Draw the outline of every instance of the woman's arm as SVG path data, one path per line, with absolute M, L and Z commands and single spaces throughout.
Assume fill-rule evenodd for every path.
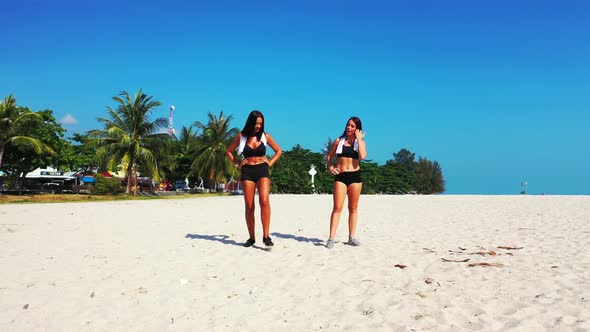
M 337 138 L 333 143 L 326 157 L 326 163 L 328 172 L 333 173 L 335 169 L 332 163 L 332 159 L 334 154 L 335 153 L 340 141 L 340 138 Z
M 227 157 L 234 166 L 238 167 L 238 163 L 235 160 L 233 153 L 239 144 L 240 142 L 241 137 L 241 133 L 239 133 L 228 147 L 226 151 L 226 155 Z
M 359 157 L 360 161 L 365 159 L 367 155 L 366 148 L 366 144 L 364 140 L 365 135 L 362 131 L 357 129 L 355 133 L 358 144 L 358 149 Z
M 268 145 L 273 149 L 274 153 L 274 155 L 269 162 L 269 167 L 273 166 L 280 157 L 282 154 L 282 150 L 280 147 L 271 136 L 267 133 L 265 133 Z

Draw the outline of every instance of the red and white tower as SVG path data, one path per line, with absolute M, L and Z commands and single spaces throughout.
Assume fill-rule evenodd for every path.
M 169 117 L 168 130 L 168 134 L 174 137 L 175 131 L 173 127 L 173 112 L 175 108 L 172 104 L 169 109 Z

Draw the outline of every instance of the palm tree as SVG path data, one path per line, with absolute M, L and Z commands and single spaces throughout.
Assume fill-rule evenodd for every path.
M 89 144 L 97 146 L 97 157 L 107 157 L 109 170 L 115 170 L 120 167 L 124 169 L 127 180 L 126 193 L 131 193 L 132 181 L 136 186 L 137 178 L 137 170 L 139 166 L 151 175 L 157 177 L 158 164 L 154 153 L 171 138 L 164 130 L 167 125 L 167 118 L 158 118 L 153 122 L 149 120 L 149 114 L 157 107 L 162 104 L 158 101 L 152 100 L 153 96 L 148 96 L 140 89 L 132 98 L 127 91 L 120 92 L 118 96 L 111 98 L 119 104 L 116 109 L 106 108 L 110 119 L 98 117 L 98 121 L 104 124 L 105 128 L 101 130 L 92 130 L 88 132 Z
M 182 156 L 189 156 L 193 154 L 198 149 L 199 145 L 199 137 L 198 132 L 193 130 L 193 126 L 192 125 L 188 127 L 182 126 L 180 136 L 178 141 L 179 145 L 179 154 Z
M 236 127 L 230 129 L 231 115 L 226 117 L 222 111 L 217 118 L 213 113 L 208 113 L 208 121 L 207 125 L 197 121 L 193 124 L 202 132 L 202 145 L 197 154 L 191 166 L 192 172 L 195 176 L 201 176 L 209 180 L 209 182 L 214 182 L 216 187 L 217 183 L 222 182 L 225 174 L 230 174 L 235 171 L 225 155 L 227 147 L 235 136 L 240 132 Z
M 192 163 L 201 147 L 201 137 L 192 125 L 188 127 L 184 126 L 181 129 L 180 135 L 177 143 L 175 172 L 177 176 L 181 176 L 186 179 L 190 173 Z
M 161 178 L 170 178 L 178 181 L 185 179 L 189 176 L 191 165 L 196 155 L 197 150 L 200 145 L 200 138 L 192 126 L 187 127 L 183 126 L 178 136 L 174 136 L 174 139 L 167 143 L 163 148 L 162 153 L 157 153 L 159 162 L 159 172 Z
M 10 145 L 32 148 L 38 155 L 44 151 L 54 155 L 55 153 L 48 145 L 37 139 L 27 136 L 19 135 L 19 131 L 27 125 L 37 121 L 42 121 L 41 115 L 24 108 L 17 106 L 15 99 L 11 94 L 0 103 L 0 167 L 2 167 L 2 161 L 6 147 Z

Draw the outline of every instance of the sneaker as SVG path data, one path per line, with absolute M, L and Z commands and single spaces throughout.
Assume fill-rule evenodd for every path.
M 352 246 L 360 246 L 360 242 L 357 239 L 353 238 L 349 238 L 348 244 Z
M 264 244 L 268 247 L 270 247 L 274 246 L 274 244 L 271 239 L 270 237 L 265 237 L 267 238 L 263 238 L 263 240 Z
M 334 246 L 334 241 L 331 239 L 329 239 L 326 244 L 326 248 L 328 249 L 332 249 Z
M 250 238 L 244 243 L 244 247 L 249 247 L 255 244 L 255 240 Z

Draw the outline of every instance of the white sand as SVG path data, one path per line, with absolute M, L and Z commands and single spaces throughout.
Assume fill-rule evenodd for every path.
M 358 232 L 362 247 L 345 246 L 348 231 L 346 210 L 343 214 L 335 247 L 330 251 L 323 246 L 328 232 L 332 196 L 304 195 L 272 195 L 272 236 L 276 247 L 271 251 L 262 250 L 261 229 L 257 212 L 257 248 L 242 248 L 247 237 L 241 196 L 139 201 L 45 204 L 0 205 L 0 331 L 149 331 L 278 330 L 306 331 L 310 330 L 459 331 L 590 331 L 590 196 L 361 196 Z M 475 262 L 502 263 L 504 267 L 467 267 Z M 467 263 L 443 262 L 442 258 L 452 260 L 471 259 Z M 519 250 L 498 249 L 499 245 L 523 247 Z M 496 251 L 496 256 L 468 253 Z M 401 270 L 396 264 L 408 266 Z

